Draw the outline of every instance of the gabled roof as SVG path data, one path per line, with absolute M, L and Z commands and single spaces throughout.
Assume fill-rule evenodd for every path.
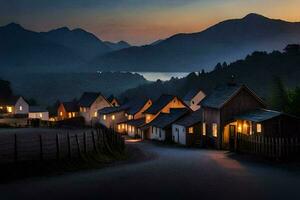
M 113 102 L 114 99 L 119 105 L 119 100 L 115 97 L 112 95 L 106 99 L 111 103 Z
M 169 126 L 177 120 L 179 119 L 189 112 L 190 110 L 186 108 L 180 108 L 178 109 L 170 109 L 170 113 L 160 113 L 154 120 L 149 123 L 150 126 L 154 126 L 160 128 L 167 128 L 165 127 Z
M 131 115 L 135 115 L 137 113 L 144 107 L 147 102 L 148 104 L 149 99 L 145 99 L 143 100 L 139 100 L 131 101 L 127 103 L 122 106 L 120 106 L 126 108 L 126 113 Z
M 140 118 L 138 119 L 130 120 L 123 123 L 127 123 L 125 124 L 130 125 L 136 127 L 140 127 L 144 125 L 145 123 L 145 118 Z
M 101 97 L 101 93 L 91 92 L 84 92 L 80 99 L 79 98 L 78 104 L 79 106 L 84 107 L 90 107 L 96 100 L 100 95 Z
M 186 127 L 192 126 L 194 125 L 202 122 L 202 114 L 203 110 L 201 109 L 198 110 L 187 115 L 175 122 L 173 123 L 176 124 Z
M 204 98 L 200 104 L 201 104 L 201 106 L 214 108 L 219 109 L 221 108 L 229 101 L 240 91 L 243 89 L 245 89 L 250 93 L 251 93 L 253 97 L 254 97 L 264 105 L 266 105 L 265 104 L 262 99 L 257 96 L 254 92 L 244 85 L 226 84 L 226 85 L 218 87 L 215 89 L 214 89 L 212 93 Z
M 14 106 L 20 98 L 23 98 L 25 102 L 26 100 L 21 96 L 12 96 L 12 97 L 5 99 L 0 99 L 0 105 L 10 106 Z
M 48 112 L 47 109 L 40 106 L 30 106 L 29 108 L 29 112 L 33 113 L 38 112 Z
M 78 112 L 79 110 L 79 108 L 77 102 L 64 102 L 62 103 L 64 107 L 67 112 Z
M 195 89 L 193 89 L 189 91 L 188 92 L 184 97 L 183 100 L 186 101 L 190 101 L 201 91 L 203 90 L 197 89 L 193 88 Z
M 156 114 L 162 109 L 171 101 L 175 98 L 177 97 L 173 95 L 169 95 L 165 94 L 163 95 L 162 95 L 154 102 L 153 102 L 152 106 L 147 109 L 144 113 L 152 114 Z
M 121 107 L 107 107 L 103 108 L 99 110 L 98 109 L 98 114 L 109 114 L 119 112 L 126 110 L 125 109 Z
M 235 116 L 234 119 L 238 120 L 246 120 L 254 122 L 261 122 L 277 117 L 281 115 L 285 115 L 284 113 L 276 111 L 263 109 L 258 109 L 253 111 L 252 111 L 239 115 Z

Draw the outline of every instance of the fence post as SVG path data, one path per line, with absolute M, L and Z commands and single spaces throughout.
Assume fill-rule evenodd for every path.
M 75 135 L 76 139 L 77 146 L 78 152 L 79 157 L 81 154 L 80 146 L 78 136 L 77 134 Z
M 17 162 L 18 158 L 18 153 L 17 138 L 17 134 L 14 134 L 14 161 Z
M 95 137 L 93 129 L 91 132 L 92 136 L 93 146 L 94 151 L 97 152 L 96 144 Z
M 68 149 L 68 155 L 71 160 L 72 157 L 71 146 L 70 135 L 68 131 L 67 135 Z
M 43 145 L 42 136 L 40 133 L 39 137 L 40 143 L 40 160 L 43 161 Z
M 57 159 L 58 161 L 60 158 L 60 149 L 59 136 L 60 135 L 56 134 L 56 145 Z
M 87 137 L 86 132 L 83 133 L 84 147 L 84 152 L 86 155 L 87 151 Z

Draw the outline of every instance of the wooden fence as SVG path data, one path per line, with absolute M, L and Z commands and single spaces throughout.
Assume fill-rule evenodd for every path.
M 111 130 L 103 129 L 91 129 L 89 130 L 83 130 L 79 132 L 59 130 L 55 133 L 39 134 L 12 134 L 0 135 L 0 163 L 28 161 L 63 159 L 69 158 L 67 159 L 77 158 L 85 154 L 102 152 L 105 153 L 113 153 L 116 151 L 122 152 L 125 147 L 124 139 L 122 136 Z
M 279 160 L 292 159 L 292 160 L 296 159 L 300 159 L 300 138 L 290 138 L 276 137 L 272 137 L 257 135 L 252 135 L 250 136 L 242 134 L 238 134 L 236 144 L 236 151 L 238 152 L 252 154 L 262 156 L 268 158 Z

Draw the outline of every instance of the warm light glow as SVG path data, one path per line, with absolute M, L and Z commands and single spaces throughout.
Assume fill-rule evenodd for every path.
M 206 123 L 203 123 L 202 126 L 202 133 L 205 137 L 206 133 Z
M 12 107 L 8 106 L 7 108 L 7 112 L 10 113 L 12 112 Z
M 42 118 L 42 113 L 39 113 L 39 117 Z
M 96 111 L 94 114 L 94 117 L 97 117 L 98 115 Z
M 132 126 L 132 132 L 136 131 L 135 130 L 135 127 Z
M 71 118 L 72 118 L 72 113 L 68 113 L 68 117 Z
M 132 126 L 128 125 L 128 131 L 131 132 L 131 127 Z
M 63 112 L 60 112 L 60 116 L 63 116 Z
M 72 117 L 75 117 L 76 113 L 74 111 L 72 114 Z
M 194 133 L 194 128 L 193 127 L 189 127 L 189 133 L 192 134 Z
M 122 125 L 122 129 L 124 129 L 125 125 L 123 123 Z
M 21 107 L 20 105 L 19 110 L 22 111 L 23 109 L 22 105 Z
M 103 115 L 103 120 L 106 120 L 106 115 Z
M 261 133 L 262 131 L 262 125 L 258 123 L 256 127 L 257 131 L 257 133 Z
M 115 120 L 115 115 L 112 115 L 112 120 Z
M 238 127 L 238 132 L 241 133 L 242 131 L 242 126 L 240 124 Z
M 118 130 L 121 130 L 121 125 L 118 125 Z
M 133 115 L 128 115 L 128 120 L 132 120 L 133 119 Z
M 213 137 L 217 137 L 217 132 L 218 134 L 217 128 L 218 128 L 216 123 L 213 123 L 212 126 L 212 133 Z

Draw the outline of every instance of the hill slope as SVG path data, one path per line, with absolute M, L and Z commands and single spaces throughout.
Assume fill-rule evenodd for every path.
M 203 68 L 207 70 L 218 62 L 223 61 L 231 61 L 239 59 L 256 50 L 270 51 L 280 49 L 289 43 L 294 43 L 300 41 L 300 23 L 293 23 L 280 20 L 270 19 L 260 15 L 254 14 L 250 14 L 241 19 L 236 19 L 224 21 L 209 28 L 201 32 L 188 34 L 177 34 L 155 45 L 150 45 L 139 47 L 133 47 L 110 53 L 98 57 L 90 64 L 94 67 L 100 70 L 116 70 L 139 71 L 196 71 Z

